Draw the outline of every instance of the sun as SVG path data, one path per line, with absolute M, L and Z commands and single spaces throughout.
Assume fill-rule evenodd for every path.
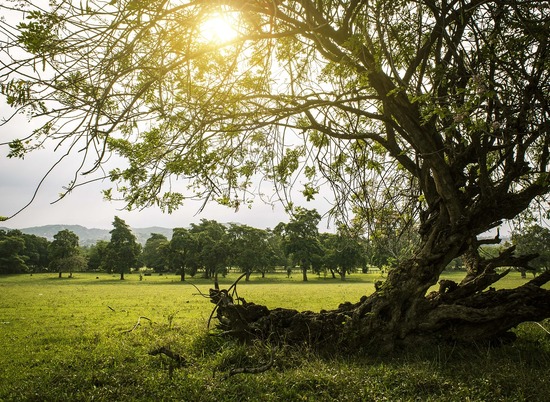
M 212 16 L 203 23 L 201 25 L 200 29 L 201 35 L 206 42 L 213 43 L 222 44 L 226 42 L 229 42 L 237 37 L 238 33 L 236 29 L 236 19 L 230 15 L 226 14 L 218 14 Z

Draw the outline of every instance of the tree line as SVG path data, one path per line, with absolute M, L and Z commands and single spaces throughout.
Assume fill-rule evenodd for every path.
M 142 247 L 129 227 L 119 216 L 114 218 L 110 241 L 101 240 L 89 247 L 80 247 L 78 235 L 67 229 L 59 231 L 51 241 L 39 236 L 23 233 L 19 230 L 0 230 L 0 274 L 44 272 L 57 272 L 60 278 L 66 272 L 70 277 L 74 271 L 84 271 L 118 273 L 123 280 L 124 274 L 140 268 L 157 273 L 173 272 L 179 274 L 183 282 L 188 275 L 194 278 L 197 274 L 210 279 L 220 274 L 225 275 L 230 267 L 240 270 L 248 281 L 252 273 L 259 273 L 263 277 L 269 272 L 282 268 L 289 276 L 297 269 L 305 282 L 309 273 L 345 280 L 347 275 L 359 271 L 365 272 L 372 266 L 386 270 L 395 266 L 401 258 L 409 258 L 415 236 L 399 234 L 392 228 L 381 230 L 369 239 L 343 226 L 334 233 L 320 233 L 317 227 L 321 218 L 316 210 L 297 208 L 288 223 L 281 222 L 273 229 L 261 229 L 242 224 L 232 223 L 226 225 L 213 220 L 203 219 L 187 228 L 174 228 L 171 240 L 162 234 L 153 232 Z M 550 229 L 532 223 L 523 230 L 514 232 L 510 242 L 523 254 L 540 254 L 530 265 L 533 273 L 547 270 L 550 265 Z M 496 256 L 510 245 L 484 247 L 483 252 L 488 255 Z M 449 265 L 449 269 L 465 269 L 459 257 Z M 527 271 L 521 266 L 520 270 L 524 276 Z

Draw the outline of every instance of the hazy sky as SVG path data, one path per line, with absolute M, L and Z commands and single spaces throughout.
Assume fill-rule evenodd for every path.
M 0 224 L 9 228 L 22 228 L 52 224 L 77 224 L 91 228 L 110 228 L 115 215 L 126 221 L 132 227 L 162 226 L 167 227 L 185 227 L 194 222 L 199 222 L 201 218 L 214 219 L 220 222 L 237 222 L 260 228 L 273 227 L 281 221 L 289 221 L 282 205 L 278 204 L 272 206 L 259 201 L 254 204 L 252 209 L 241 208 L 238 212 L 212 203 L 208 204 L 201 214 L 196 214 L 202 204 L 200 202 L 188 201 L 182 208 L 171 214 L 164 214 L 157 208 L 150 208 L 140 211 L 125 212 L 123 203 L 104 201 L 100 190 L 112 187 L 109 181 L 93 183 L 76 189 L 65 198 L 53 204 L 66 185 L 72 180 L 77 159 L 81 155 L 75 154 L 76 158 L 68 159 L 59 166 L 46 178 L 32 204 L 13 218 Z M 46 171 L 62 156 L 63 152 L 44 149 L 27 154 L 24 159 L 10 159 L 6 157 L 9 149 L 5 146 L 0 148 L 0 216 L 11 216 L 30 201 L 36 188 Z M 19 137 L 23 137 L 32 131 L 32 125 L 21 116 L 16 121 L 0 128 L 0 143 Z M 328 208 L 328 203 L 318 199 L 315 203 L 303 203 L 306 208 L 317 208 L 322 215 Z M 6 107 L 0 103 L 2 111 L 5 116 Z M 296 203 L 303 197 L 297 196 Z
M 171 214 L 164 214 L 157 208 L 150 208 L 139 211 L 124 211 L 122 203 L 104 201 L 100 192 L 101 188 L 107 188 L 110 183 L 89 185 L 77 189 L 62 200 L 52 204 L 58 197 L 58 194 L 67 180 L 63 181 L 63 174 L 55 172 L 45 181 L 32 204 L 13 218 L 0 224 L 10 228 L 21 228 L 51 224 L 77 224 L 91 228 L 110 228 L 115 215 L 126 221 L 132 227 L 162 226 L 167 227 L 184 227 L 194 222 L 199 222 L 201 218 L 214 219 L 220 222 L 237 222 L 261 228 L 273 227 L 280 221 L 289 221 L 281 204 L 271 206 L 259 201 L 253 205 L 252 209 L 242 208 L 238 211 L 211 203 L 199 214 L 196 214 L 202 203 L 189 201 L 183 207 Z M 2 174 L 0 178 L 0 215 L 9 216 L 25 205 L 32 198 L 34 190 L 41 176 L 44 165 L 33 160 L 7 160 L 3 154 L 0 160 L 0 167 Z M 327 212 L 318 208 L 320 213 Z
M 126 221 L 132 227 L 162 226 L 167 227 L 184 227 L 195 222 L 199 222 L 201 218 L 214 219 L 220 222 L 237 222 L 260 228 L 273 227 L 280 221 L 289 221 L 281 204 L 272 206 L 259 201 L 254 204 L 252 209 L 242 208 L 238 211 L 211 203 L 199 214 L 200 202 L 188 201 L 183 207 L 171 214 L 164 214 L 157 208 L 150 208 L 140 211 L 124 211 L 122 203 L 104 201 L 100 189 L 109 188 L 111 183 L 107 181 L 90 184 L 76 189 L 65 198 L 53 204 L 65 185 L 71 180 L 71 163 L 66 163 L 55 170 L 43 183 L 35 199 L 30 206 L 8 221 L 0 222 L 0 226 L 12 228 L 21 228 L 51 224 L 77 224 L 91 228 L 110 228 L 115 215 Z M 7 159 L 7 149 L 2 147 L 0 157 L 0 216 L 10 216 L 30 201 L 37 185 L 57 154 L 41 150 L 22 159 Z M 328 204 L 321 201 L 303 205 L 309 208 L 316 207 L 321 214 L 326 212 Z M 4 138 L 0 128 L 0 138 Z

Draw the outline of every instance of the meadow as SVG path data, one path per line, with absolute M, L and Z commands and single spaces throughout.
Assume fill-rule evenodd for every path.
M 213 306 L 200 292 L 207 293 L 212 283 L 206 279 L 192 278 L 182 284 L 176 275 L 146 276 L 141 282 L 137 274 L 127 275 L 125 282 L 107 274 L 75 273 L 73 278 L 58 279 L 56 274 L 0 276 L 0 401 L 334 401 L 549 401 L 550 394 L 550 338 L 543 328 L 550 329 L 550 322 L 521 324 L 516 330 L 519 339 L 513 344 L 498 346 L 483 344 L 471 346 L 443 345 L 400 351 L 388 356 L 322 356 L 304 347 L 271 348 L 261 344 L 243 345 L 209 334 L 206 327 Z M 345 301 L 355 302 L 363 295 L 372 292 L 379 274 L 353 274 L 345 281 L 311 276 L 308 283 L 282 275 L 268 274 L 267 278 L 252 277 L 250 282 L 241 281 L 238 287 L 239 297 L 272 307 L 289 307 L 315 311 L 332 308 Z M 515 287 L 525 282 L 516 272 L 498 282 L 497 287 Z M 268 364 L 273 364 L 269 370 L 256 374 L 245 373 L 237 374 L 231 370 Z M 184 360 L 179 363 L 163 354 L 150 354 L 161 347 L 168 348 Z M 233 273 L 221 279 L 221 286 L 228 287 L 239 274 Z M 461 273 L 448 273 L 446 277 L 458 280 Z

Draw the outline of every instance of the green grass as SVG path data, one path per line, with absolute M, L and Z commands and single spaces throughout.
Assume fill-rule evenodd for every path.
M 272 351 L 259 344 L 243 346 L 230 341 L 207 335 L 205 327 L 213 305 L 188 283 L 180 283 L 177 276 L 171 275 L 145 277 L 141 283 L 137 275 L 128 275 L 126 281 L 119 281 L 117 275 L 76 273 L 73 279 L 57 279 L 55 274 L 0 276 L 0 401 L 159 401 L 163 400 L 204 401 L 278 400 L 297 401 L 443 401 L 522 401 L 545 401 L 550 394 L 550 340 L 544 331 L 535 323 L 525 323 L 517 329 L 519 339 L 515 344 L 496 348 L 483 345 L 471 347 L 436 346 L 378 358 L 359 356 L 322 357 L 305 348 L 285 348 Z M 270 306 L 298 307 L 315 311 L 332 308 L 344 301 L 356 302 L 363 294 L 373 292 L 373 282 L 381 278 L 376 274 L 354 274 L 345 282 L 311 276 L 309 283 L 302 283 L 298 274 L 291 279 L 281 274 L 264 278 L 254 277 L 247 284 L 243 281 L 238 285 L 239 296 Z M 165 356 L 151 356 L 147 353 L 160 346 L 167 346 L 187 359 L 188 366 L 180 368 Z M 260 374 L 240 374 L 225 378 L 232 368 L 260 365 L 270 360 L 273 353 L 274 368 Z M 514 273 L 496 286 L 519 286 L 526 281 Z M 197 278 L 189 280 L 205 293 L 211 286 L 211 281 Z M 220 280 L 226 288 L 238 275 L 232 274 Z M 460 281 L 460 273 L 449 273 L 447 277 Z

